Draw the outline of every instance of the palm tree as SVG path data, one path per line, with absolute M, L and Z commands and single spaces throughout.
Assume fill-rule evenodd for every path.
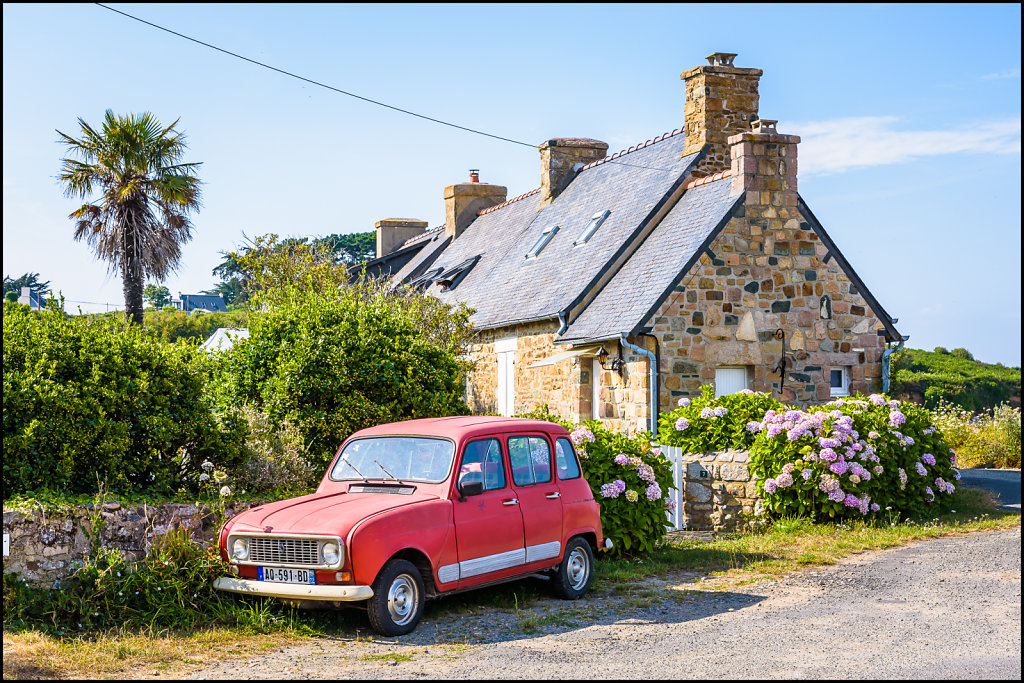
M 148 279 L 163 281 L 179 264 L 182 244 L 192 239 L 192 227 L 189 214 L 200 207 L 200 181 L 193 173 L 199 163 L 180 163 L 187 146 L 184 134 L 174 130 L 178 120 L 165 129 L 151 113 L 118 117 L 108 108 L 100 132 L 79 118 L 82 135 L 78 140 L 57 130 L 71 157 L 62 159 L 61 179 L 65 196 L 89 199 L 95 187 L 100 196 L 72 212 L 69 217 L 76 221 L 74 240 L 85 240 L 94 250 L 97 258 L 108 262 L 111 274 L 119 272 L 122 278 L 127 321 L 143 324 L 143 282 Z

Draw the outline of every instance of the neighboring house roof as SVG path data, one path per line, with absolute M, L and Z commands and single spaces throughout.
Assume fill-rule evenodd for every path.
M 680 130 L 640 145 L 627 154 L 617 155 L 616 162 L 600 161 L 586 166 L 551 204 L 537 212 L 541 194 L 528 193 L 523 198 L 482 214 L 439 256 L 431 268 L 447 269 L 478 255 L 479 261 L 458 286 L 446 291 L 435 285 L 428 290 L 443 300 L 464 302 L 476 311 L 470 321 L 479 329 L 554 317 L 580 301 L 612 263 L 627 249 L 681 182 L 700 154 L 682 155 L 685 139 Z M 574 243 L 596 213 L 607 210 L 611 213 L 587 243 L 576 247 Z M 546 228 L 557 224 L 559 230 L 536 258 L 525 258 Z
M 233 347 L 234 343 L 240 339 L 248 339 L 250 334 L 247 328 L 218 328 L 208 339 L 204 341 L 200 348 L 212 351 L 226 351 Z
M 632 256 L 607 284 L 559 339 L 559 343 L 576 343 L 613 338 L 637 332 L 670 294 L 682 276 L 690 270 L 701 254 L 742 203 L 743 195 L 730 196 L 732 181 L 728 177 L 718 181 L 699 185 L 689 189 Z
M 414 256 L 393 275 L 392 283 L 396 284 L 410 281 L 421 275 L 433 262 L 449 243 L 450 239 L 446 238 L 443 224 L 403 243 L 402 248 L 406 248 L 410 241 L 417 240 L 412 246 L 418 249 Z
M 181 294 L 179 299 L 174 299 L 172 301 L 181 303 L 181 310 L 185 311 L 200 310 L 204 310 L 210 312 L 227 312 L 226 306 L 222 297 L 218 295 L 190 294 Z

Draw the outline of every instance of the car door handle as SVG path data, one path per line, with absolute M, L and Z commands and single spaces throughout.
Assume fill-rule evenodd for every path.
M 513 505 L 517 505 L 519 501 L 518 500 L 517 498 L 511 498 L 513 499 L 504 500 L 503 499 L 502 504 L 508 506 Z
M 557 499 L 561 496 L 560 492 L 552 492 L 554 493 L 549 493 L 544 496 L 548 499 Z

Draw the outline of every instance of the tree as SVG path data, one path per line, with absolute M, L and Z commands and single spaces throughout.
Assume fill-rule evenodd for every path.
M 159 286 L 152 284 L 148 284 L 145 288 L 143 294 L 146 301 L 154 308 L 161 309 L 165 306 L 171 303 L 171 294 L 169 290 L 166 286 Z
M 57 130 L 70 155 L 63 159 L 60 178 L 66 196 L 87 199 L 96 189 L 101 195 L 72 212 L 68 217 L 76 221 L 74 240 L 85 240 L 94 250 L 96 257 L 107 262 L 111 273 L 119 272 L 122 277 L 126 320 L 142 325 L 143 318 L 143 283 L 148 277 L 160 282 L 179 266 L 182 244 L 192 239 L 192 226 L 189 214 L 200 207 L 200 182 L 194 173 L 199 164 L 181 162 L 187 147 L 184 134 L 174 130 L 179 120 L 164 128 L 151 113 L 118 117 L 108 108 L 100 131 L 78 118 L 83 135 L 78 140 Z
M 335 234 L 320 238 L 316 242 L 323 244 L 333 253 L 338 262 L 349 266 L 358 265 L 367 260 L 374 258 L 376 254 L 376 237 L 373 231 L 367 232 L 343 234 Z
M 40 273 L 25 273 L 17 279 L 13 279 L 8 276 L 4 276 L 3 281 L 3 291 L 5 299 L 16 301 L 23 287 L 29 287 L 31 291 L 38 294 L 42 294 L 49 291 L 50 281 L 42 282 L 39 281 Z M 14 293 L 14 298 L 10 299 L 10 293 Z

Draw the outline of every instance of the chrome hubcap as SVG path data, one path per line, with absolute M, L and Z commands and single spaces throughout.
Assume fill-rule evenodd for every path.
M 590 570 L 588 558 L 584 550 L 580 548 L 576 548 L 571 552 L 567 566 L 567 575 L 569 583 L 574 590 L 579 590 L 586 584 Z
M 390 617 L 396 625 L 404 625 L 408 623 L 414 618 L 418 604 L 418 588 L 414 579 L 406 574 L 400 574 L 392 583 L 389 589 L 387 605 Z

